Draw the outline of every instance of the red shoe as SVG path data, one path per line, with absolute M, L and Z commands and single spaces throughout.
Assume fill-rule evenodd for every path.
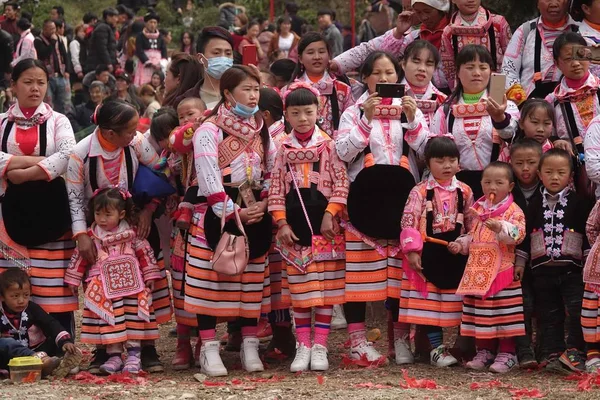
M 190 228 L 193 214 L 193 205 L 189 203 L 184 203 L 179 204 L 178 212 L 178 216 L 176 220 L 176 227 L 182 230 L 187 230 Z
M 173 370 L 186 370 L 190 368 L 192 364 L 192 360 L 193 354 L 191 344 L 189 341 L 185 342 L 181 341 L 182 342 L 178 342 L 175 355 L 172 361 L 172 366 Z
M 260 318 L 258 325 L 257 338 L 262 342 L 271 340 L 273 336 L 273 333 L 272 328 L 270 324 L 267 320 L 261 319 Z

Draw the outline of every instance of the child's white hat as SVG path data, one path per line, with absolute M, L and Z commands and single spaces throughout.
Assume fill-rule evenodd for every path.
M 448 12 L 450 8 L 450 1 L 448 0 L 412 0 L 410 5 L 414 7 L 415 3 L 422 3 L 427 5 L 431 7 L 444 12 Z

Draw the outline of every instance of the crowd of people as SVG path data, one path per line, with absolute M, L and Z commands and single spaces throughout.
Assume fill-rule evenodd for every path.
M 491 13 L 475 0 L 410 0 L 387 32 L 346 50 L 332 10 L 318 11 L 319 32 L 311 29 L 289 2 L 273 33 L 263 20 L 251 20 L 235 6 L 229 21 L 182 35 L 180 51 L 170 52 L 168 36 L 158 28 L 160 17 L 152 11 L 141 19 L 126 6 L 104 10 L 101 21 L 89 13 L 70 33 L 58 5 L 36 35 L 17 3 L 7 2 L 1 28 L 17 38 L 10 68 L 9 109 L 0 115 L 1 149 L 0 299 L 1 369 L 12 355 L 34 354 L 43 359 L 46 370 L 62 376 L 77 369 L 82 358 L 76 342 L 96 346 L 89 371 L 98 374 L 157 372 L 165 370 L 155 348 L 159 326 L 175 317 L 177 344 L 172 366 L 176 371 L 198 366 L 208 376 L 226 376 L 216 324 L 227 321 L 226 349 L 239 351 L 244 371 L 263 371 L 258 337 L 273 333 L 264 359 L 291 359 L 290 372 L 329 370 L 328 339 L 334 314 L 338 326 L 348 327 L 349 357 L 360 365 L 413 364 L 417 356 L 440 368 L 462 363 L 467 369 L 505 373 L 516 367 L 597 372 L 600 366 L 600 201 L 600 71 L 581 48 L 593 49 L 600 40 L 600 0 L 538 0 L 539 17 L 521 24 L 513 35 L 505 17 Z M 388 312 L 388 354 L 380 354 L 367 337 L 366 303 L 385 301 Z M 78 296 L 83 297 L 83 317 L 76 341 L 74 311 L 79 308 Z M 454 347 L 444 339 L 444 328 L 460 328 Z M 242 64 L 247 46 L 256 46 L 256 63 Z M 494 94 L 494 76 L 505 76 L 505 88 Z M 415 344 L 409 332 L 416 326 Z

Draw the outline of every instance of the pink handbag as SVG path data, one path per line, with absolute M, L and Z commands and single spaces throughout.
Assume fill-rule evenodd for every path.
M 229 198 L 226 197 L 221 219 L 221 237 L 215 249 L 211 264 L 214 271 L 220 274 L 234 276 L 242 274 L 245 270 L 248 264 L 249 258 L 249 251 L 248 240 L 239 216 L 237 210 L 234 211 L 237 227 L 243 235 L 239 236 L 224 231 L 226 209 L 226 205 Z

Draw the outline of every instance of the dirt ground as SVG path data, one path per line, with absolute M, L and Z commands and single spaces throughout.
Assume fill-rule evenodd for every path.
M 198 368 L 182 372 L 173 371 L 170 366 L 177 340 L 167 334 L 174 324 L 161 326 L 161 337 L 158 343 L 158 351 L 166 368 L 166 373 L 148 375 L 136 378 L 124 376 L 104 377 L 85 380 L 76 380 L 71 377 L 61 381 L 44 380 L 38 383 L 16 385 L 7 380 L 0 383 L 0 399 L 12 400 L 35 399 L 112 400 L 139 399 L 188 400 L 201 399 L 221 400 L 264 399 L 274 400 L 293 399 L 366 399 L 373 400 L 396 399 L 459 399 L 463 400 L 494 399 L 524 399 L 531 398 L 570 399 L 576 397 L 583 400 L 600 398 L 600 380 L 595 376 L 582 376 L 576 379 L 540 371 L 533 372 L 517 370 L 503 376 L 486 373 L 472 373 L 461 367 L 438 369 L 425 364 L 417 364 L 402 368 L 392 363 L 388 366 L 370 369 L 361 369 L 345 366 L 342 356 L 346 351 L 343 345 L 347 338 L 345 330 L 332 332 L 330 339 L 330 370 L 322 374 L 313 373 L 291 374 L 289 370 L 290 361 L 277 365 L 269 365 L 264 373 L 251 375 L 241 370 L 238 353 L 223 352 L 222 356 L 230 376 L 223 378 L 207 378 L 200 382 L 193 376 L 201 373 Z M 375 346 L 385 355 L 387 351 L 385 315 L 382 307 L 377 306 L 368 313 L 368 324 L 381 329 L 382 336 Z M 90 348 L 85 348 L 85 353 L 89 355 Z

